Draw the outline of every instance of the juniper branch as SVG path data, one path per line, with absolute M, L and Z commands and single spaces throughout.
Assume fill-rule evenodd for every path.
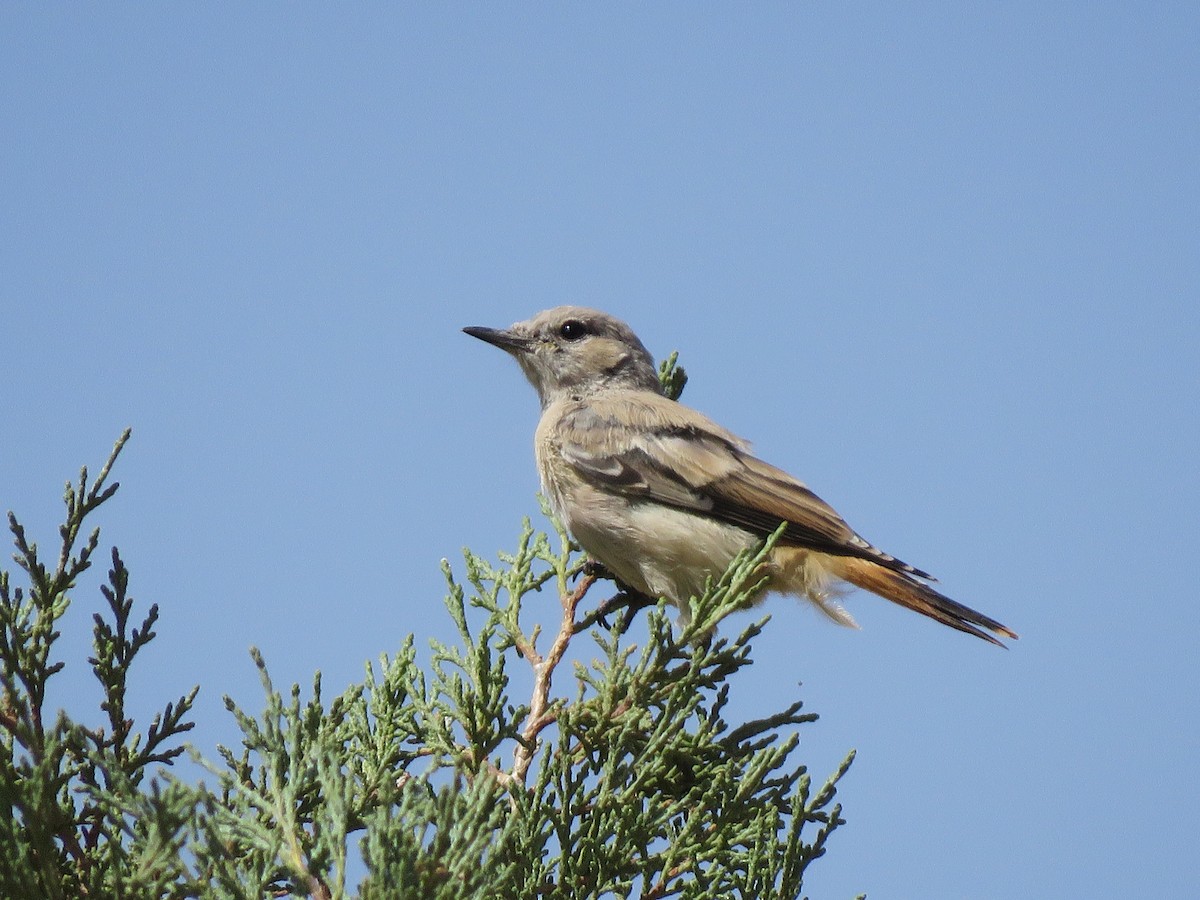
M 575 619 L 578 606 L 596 580 L 595 575 L 584 575 L 574 590 L 560 595 L 562 612 L 559 630 L 545 657 L 537 656 L 530 659 L 535 674 L 534 685 L 529 710 L 521 735 L 522 739 L 515 748 L 512 776 L 517 782 L 524 783 L 536 749 L 538 736 L 556 718 L 549 710 L 549 698 L 554 672 L 566 651 L 572 637 L 575 633 Z

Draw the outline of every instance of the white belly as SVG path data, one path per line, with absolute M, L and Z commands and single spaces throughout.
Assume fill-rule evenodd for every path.
M 755 545 L 756 540 L 750 532 L 706 518 L 655 503 L 634 502 L 595 491 L 584 491 L 577 494 L 569 508 L 558 511 L 568 529 L 583 548 L 613 572 L 625 584 L 652 597 L 665 597 L 686 611 L 687 599 L 702 594 L 707 577 L 719 578 L 738 553 Z

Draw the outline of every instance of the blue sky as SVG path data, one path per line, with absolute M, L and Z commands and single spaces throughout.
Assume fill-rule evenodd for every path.
M 281 685 L 322 671 L 332 691 L 361 678 L 363 661 L 396 648 L 406 633 L 449 638 L 438 559 L 512 547 L 522 515 L 535 513 L 534 395 L 509 359 L 459 333 L 463 325 L 504 325 L 562 301 L 598 306 L 627 319 L 659 357 L 677 348 L 692 378 L 684 399 L 755 442 L 759 454 L 804 479 L 871 541 L 937 575 L 946 591 L 1023 634 L 1005 653 L 861 594 L 849 603 L 863 630 L 841 630 L 781 599 L 737 696 L 744 716 L 779 709 L 798 693 L 822 719 L 804 732 L 802 753 L 820 775 L 854 746 L 860 754 L 840 793 L 849 822 L 809 874 L 810 897 L 1186 896 L 1200 892 L 1195 578 L 1200 478 L 1200 12 L 1194 4 L 662 4 L 394 7 L 386 5 L 5 5 L 0 12 L 0 304 L 5 365 L 0 501 L 51 547 L 61 486 L 84 462 L 98 465 L 126 424 L 136 431 L 117 472 L 123 490 L 97 522 L 128 560 L 136 599 L 161 604 L 160 638 L 147 652 L 136 695 L 147 706 L 201 683 L 198 745 L 237 740 L 220 695 L 260 708 L 249 644 L 260 646 Z M 59 701 L 78 709 L 99 699 L 82 666 L 96 579 L 75 597 Z

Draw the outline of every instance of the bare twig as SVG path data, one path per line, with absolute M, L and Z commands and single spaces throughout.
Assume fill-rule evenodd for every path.
M 320 878 L 314 875 L 308 875 L 308 882 L 309 896 L 315 900 L 332 900 L 332 892 L 329 886 Z
M 511 777 L 515 782 L 523 784 L 535 753 L 539 734 L 556 719 L 556 714 L 549 711 L 551 686 L 554 671 L 561 660 L 575 632 L 575 618 L 578 605 L 597 579 L 596 575 L 588 573 L 583 576 L 573 591 L 560 596 L 563 612 L 559 630 L 546 654 L 542 656 L 530 644 L 524 651 L 534 670 L 534 686 L 529 710 L 524 723 L 521 738 L 514 752 L 514 762 Z
M 482 761 L 482 765 L 485 771 L 495 779 L 498 783 L 507 788 L 512 787 L 515 783 L 514 777 L 500 768 L 489 759 L 485 757 Z M 480 765 L 480 761 L 472 748 L 462 748 L 461 758 L 469 765 L 476 766 Z M 467 774 L 468 781 L 472 776 Z
M 620 631 L 627 631 L 636 613 L 643 609 L 656 604 L 656 600 L 642 593 L 631 589 L 623 588 L 619 593 L 600 604 L 597 608 L 576 623 L 574 627 L 575 633 L 587 630 L 598 623 L 609 629 L 607 617 L 623 610 L 625 614 L 620 621 Z

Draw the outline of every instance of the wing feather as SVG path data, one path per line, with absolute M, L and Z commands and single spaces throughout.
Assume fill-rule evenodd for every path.
M 595 396 L 563 414 L 556 432 L 563 456 L 584 479 L 605 490 L 705 514 L 765 537 L 786 522 L 785 541 L 831 554 L 867 559 L 885 567 L 927 579 L 931 576 L 890 556 L 862 539 L 834 510 L 804 484 L 750 454 L 748 444 L 694 410 L 663 397 L 646 393 L 633 398 L 626 391 L 618 398 Z

